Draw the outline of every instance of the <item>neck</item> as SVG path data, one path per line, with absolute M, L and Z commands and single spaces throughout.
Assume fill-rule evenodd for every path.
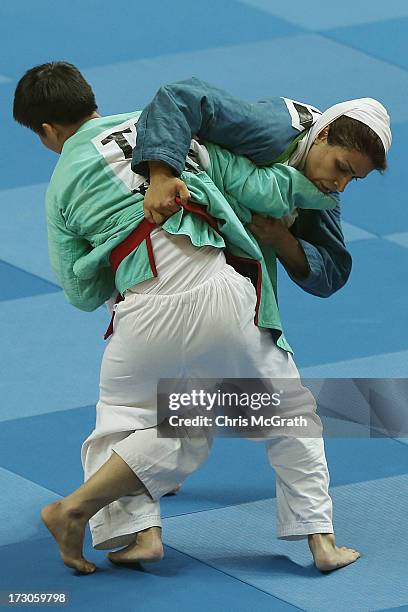
M 72 136 L 78 131 L 80 127 L 90 120 L 102 117 L 98 112 L 94 111 L 91 115 L 82 119 L 77 123 L 66 126 L 61 126 L 63 130 L 63 144 Z

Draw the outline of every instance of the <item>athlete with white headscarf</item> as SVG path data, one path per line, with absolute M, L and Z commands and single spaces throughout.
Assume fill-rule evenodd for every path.
M 146 219 L 159 223 L 178 209 L 177 195 L 184 204 L 190 195 L 183 181 L 179 179 L 192 136 L 221 145 L 235 153 L 247 156 L 258 165 L 268 165 L 275 162 L 285 163 L 298 169 L 323 192 L 340 194 L 352 179 L 363 179 L 374 169 L 383 172 L 387 167 L 386 157 L 392 142 L 389 114 L 381 103 L 371 98 L 364 98 L 338 103 L 322 113 L 314 107 L 285 98 L 273 98 L 253 104 L 242 101 L 215 87 L 194 78 L 162 87 L 140 117 L 132 167 L 135 172 L 150 173 L 150 187 L 145 196 L 144 206 Z M 254 214 L 249 228 L 261 242 L 271 245 L 293 280 L 304 290 L 318 296 L 327 297 L 342 287 L 347 280 L 351 269 L 351 257 L 346 248 L 341 226 L 339 201 L 334 210 L 306 210 L 296 211 L 282 219 L 274 219 Z M 310 531 L 309 545 L 316 559 L 325 558 L 334 568 L 336 555 L 347 555 L 345 548 L 341 553 L 336 546 L 333 534 L 320 534 Z
M 245 102 L 214 86 L 195 78 L 162 86 L 140 117 L 136 145 L 133 154 L 133 168 L 135 172 L 148 172 L 148 161 L 151 172 L 151 186 L 145 197 L 145 217 L 158 223 L 178 208 L 174 197 L 179 194 L 183 204 L 188 197 L 188 190 L 178 177 L 181 173 L 192 135 L 220 145 L 237 154 L 245 155 L 260 166 L 279 161 L 298 168 L 323 191 L 342 192 L 351 180 L 365 177 L 373 168 L 381 172 L 386 169 L 386 158 L 391 142 L 390 118 L 384 106 L 370 97 L 335 104 L 323 113 L 311 105 L 281 97 L 271 98 L 255 103 Z M 342 231 L 339 204 L 334 211 L 302 211 L 285 220 L 267 219 L 254 214 L 250 228 L 260 241 L 271 245 L 294 282 L 307 292 L 320 297 L 328 297 L 341 288 L 348 280 L 352 263 L 351 256 L 346 248 Z
M 387 111 L 381 103 L 371 98 L 362 98 L 339 103 L 331 107 L 319 116 L 300 141 L 287 163 L 303 172 L 322 192 L 342 192 L 350 180 L 364 178 L 375 165 L 381 170 L 385 169 L 383 161 L 390 148 L 392 139 L 390 127 L 390 121 Z M 361 143 L 356 144 L 355 129 L 363 132 L 364 136 L 370 144 L 375 141 L 374 135 L 378 136 L 377 143 L 376 159 L 372 159 L 368 152 L 364 151 Z M 288 227 L 293 223 L 297 215 L 292 215 L 283 221 Z M 353 119 L 354 123 L 346 120 L 338 121 L 341 117 Z M 379 144 L 378 138 L 383 146 L 383 151 Z
M 370 128 L 379 138 L 384 148 L 384 153 L 387 154 L 391 145 L 392 140 L 389 116 L 384 106 L 376 100 L 371 98 L 361 98 L 339 103 L 331 107 L 321 114 L 317 116 L 316 120 L 299 143 L 294 153 L 289 160 L 289 165 L 293 166 L 299 169 L 304 169 L 308 156 L 313 144 L 316 144 L 316 138 L 323 133 L 327 134 L 332 123 L 343 116 L 356 120 Z

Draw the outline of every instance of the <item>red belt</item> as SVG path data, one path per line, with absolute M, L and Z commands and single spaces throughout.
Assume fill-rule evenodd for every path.
M 150 222 L 146 219 L 144 219 L 138 226 L 125 240 L 112 250 L 110 257 L 111 266 L 114 274 L 115 274 L 121 262 L 141 244 L 145 239 L 151 268 L 154 276 L 157 276 L 157 271 L 155 263 L 150 235 L 156 224 Z M 254 282 L 257 294 L 257 301 L 255 309 L 255 315 L 254 324 L 258 325 L 258 315 L 260 300 L 262 273 L 261 265 L 259 262 L 246 258 L 229 255 L 228 262 L 239 272 L 239 268 L 240 264 L 250 264 L 255 266 L 257 275 L 256 279 Z M 205 206 L 199 204 L 189 199 L 186 204 L 182 205 L 184 209 L 204 218 L 207 222 L 215 231 L 221 235 L 216 219 L 207 213 Z M 105 341 L 113 334 L 113 324 L 115 312 L 113 312 L 111 320 L 104 336 Z M 119 292 L 115 305 L 124 300 L 123 296 Z M 176 198 L 176 203 L 181 205 L 180 199 Z
M 157 272 L 154 257 L 150 235 L 153 229 L 157 226 L 146 219 L 144 219 L 133 232 L 121 243 L 113 249 L 110 255 L 110 261 L 113 273 L 115 274 L 121 262 L 141 244 L 145 240 L 151 268 L 154 276 L 157 276 Z M 193 201 L 189 200 L 186 204 L 182 205 L 185 210 L 192 212 L 204 218 L 212 228 L 219 233 L 218 225 L 216 220 L 212 216 L 208 214 L 203 206 Z M 105 340 L 109 338 L 113 332 L 113 324 L 115 312 L 113 312 L 110 323 L 104 335 Z M 123 296 L 119 293 L 116 300 L 115 305 L 124 300 Z M 176 203 L 181 205 L 180 199 L 176 198 Z

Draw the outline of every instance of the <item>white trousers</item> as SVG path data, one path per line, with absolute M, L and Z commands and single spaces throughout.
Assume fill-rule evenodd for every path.
M 95 429 L 83 443 L 81 457 L 86 481 L 106 462 L 114 451 L 126 462 L 146 487 L 148 494 L 124 496 L 101 509 L 89 520 L 93 543 L 96 549 L 114 548 L 126 545 L 133 541 L 137 532 L 152 526 L 161 526 L 159 500 L 199 467 L 209 456 L 213 433 L 207 428 L 185 428 L 184 436 L 176 438 L 158 437 L 158 431 L 165 432 L 169 426 L 167 420 L 157 424 L 157 381 L 161 378 L 223 378 L 300 379 L 291 355 L 276 346 L 269 332 L 255 326 L 253 322 L 256 297 L 252 283 L 227 265 L 220 271 L 192 290 L 172 295 L 147 295 L 128 292 L 116 310 L 114 333 L 103 355 Z M 261 438 L 266 445 L 269 462 L 276 472 L 277 520 L 277 534 L 279 538 L 294 539 L 305 537 L 311 533 L 333 533 L 332 504 L 328 492 L 329 480 L 320 423 L 313 396 L 294 379 L 298 399 L 283 416 L 305 416 L 319 434 L 312 437 L 279 436 L 263 434 Z

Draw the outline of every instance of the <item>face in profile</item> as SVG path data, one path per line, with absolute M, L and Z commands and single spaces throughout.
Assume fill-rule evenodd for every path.
M 308 154 L 305 162 L 304 171 L 305 176 L 311 181 L 322 191 L 326 193 L 333 192 L 343 192 L 346 187 L 351 181 L 365 178 L 374 168 L 373 164 L 368 156 L 354 149 L 349 149 L 334 145 L 330 145 L 327 140 L 328 129 L 319 134 L 313 144 Z

